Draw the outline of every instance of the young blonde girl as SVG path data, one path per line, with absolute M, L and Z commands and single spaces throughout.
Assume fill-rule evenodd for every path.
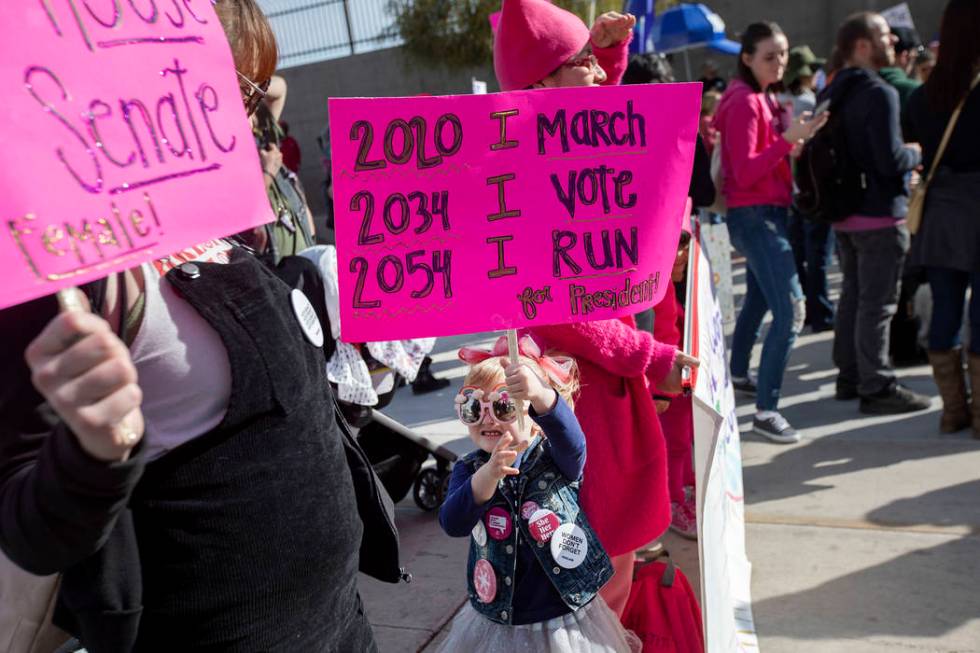
M 545 357 L 530 338 L 521 339 L 519 364 L 509 363 L 506 339 L 500 338 L 492 351 L 461 349 L 459 358 L 472 365 L 455 400 L 457 414 L 478 448 L 455 464 L 447 497 L 440 511 L 440 523 L 449 536 L 471 538 L 467 574 L 470 602 L 456 618 L 441 651 L 534 651 L 629 652 L 629 636 L 597 592 L 613 574 L 610 561 L 579 505 L 578 491 L 586 459 L 586 440 L 571 408 L 577 387 L 577 370 L 572 359 Z M 524 406 L 523 423 L 517 406 Z
M 581 369 L 583 387 L 575 413 L 586 431 L 590 454 L 581 497 L 582 506 L 611 560 L 616 574 L 603 590 L 603 598 L 617 615 L 622 613 L 631 589 L 634 552 L 665 533 L 670 521 L 665 440 L 658 421 L 652 393 L 677 394 L 681 389 L 681 369 L 698 361 L 636 329 L 633 317 L 570 324 L 532 327 L 532 336 L 545 347 L 567 352 L 576 358 Z M 598 16 L 591 30 L 575 15 L 544 0 L 505 0 L 494 44 L 495 73 L 503 91 L 565 87 L 583 88 L 618 84 L 627 66 L 628 47 L 636 17 L 610 12 Z

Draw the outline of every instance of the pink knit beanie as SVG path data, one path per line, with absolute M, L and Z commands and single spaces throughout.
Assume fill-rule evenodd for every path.
M 551 4 L 548 0 L 504 0 L 499 24 L 494 41 L 494 65 L 497 78 L 502 90 L 508 91 L 524 89 L 546 77 L 569 59 L 580 52 L 590 40 L 590 32 L 581 19 L 574 14 Z

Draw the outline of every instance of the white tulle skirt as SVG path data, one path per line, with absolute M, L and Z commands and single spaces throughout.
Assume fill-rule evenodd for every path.
M 491 621 L 476 612 L 468 602 L 455 618 L 448 636 L 439 649 L 439 653 L 469 653 L 473 652 L 502 653 L 523 652 L 546 653 L 639 653 L 643 646 L 637 637 L 623 628 L 614 612 L 608 607 L 601 597 L 597 596 L 592 602 L 574 612 L 544 622 L 522 625 L 503 625 Z

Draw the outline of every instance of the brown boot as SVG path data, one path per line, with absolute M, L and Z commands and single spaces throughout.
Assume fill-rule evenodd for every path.
M 970 353 L 968 357 L 968 365 L 970 381 L 973 399 L 970 404 L 970 410 L 972 418 L 972 428 L 974 437 L 980 439 L 980 355 Z
M 966 388 L 961 347 L 949 350 L 929 350 L 928 357 L 933 369 L 934 380 L 939 390 L 943 403 L 943 408 L 940 424 L 940 432 L 945 433 L 952 433 L 964 429 L 972 423 L 968 409 Z M 974 420 L 974 427 L 980 425 L 978 421 L 980 414 L 975 413 Z M 977 371 L 980 373 L 980 364 Z

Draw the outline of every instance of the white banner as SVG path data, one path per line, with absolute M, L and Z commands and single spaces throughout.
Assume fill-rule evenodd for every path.
M 728 367 L 722 313 L 713 289 L 711 268 L 696 236 L 691 242 L 691 253 L 689 261 L 685 349 L 700 360 L 700 366 L 693 377 L 694 450 L 697 492 L 697 514 L 701 571 L 701 595 L 706 647 L 709 653 L 754 652 L 759 650 L 752 613 L 750 583 L 752 569 L 745 552 L 744 503 L 739 433 L 734 394 Z
M 893 7 L 883 10 L 881 13 L 890 27 L 899 27 L 915 29 L 914 23 L 910 9 L 907 3 L 902 3 Z

